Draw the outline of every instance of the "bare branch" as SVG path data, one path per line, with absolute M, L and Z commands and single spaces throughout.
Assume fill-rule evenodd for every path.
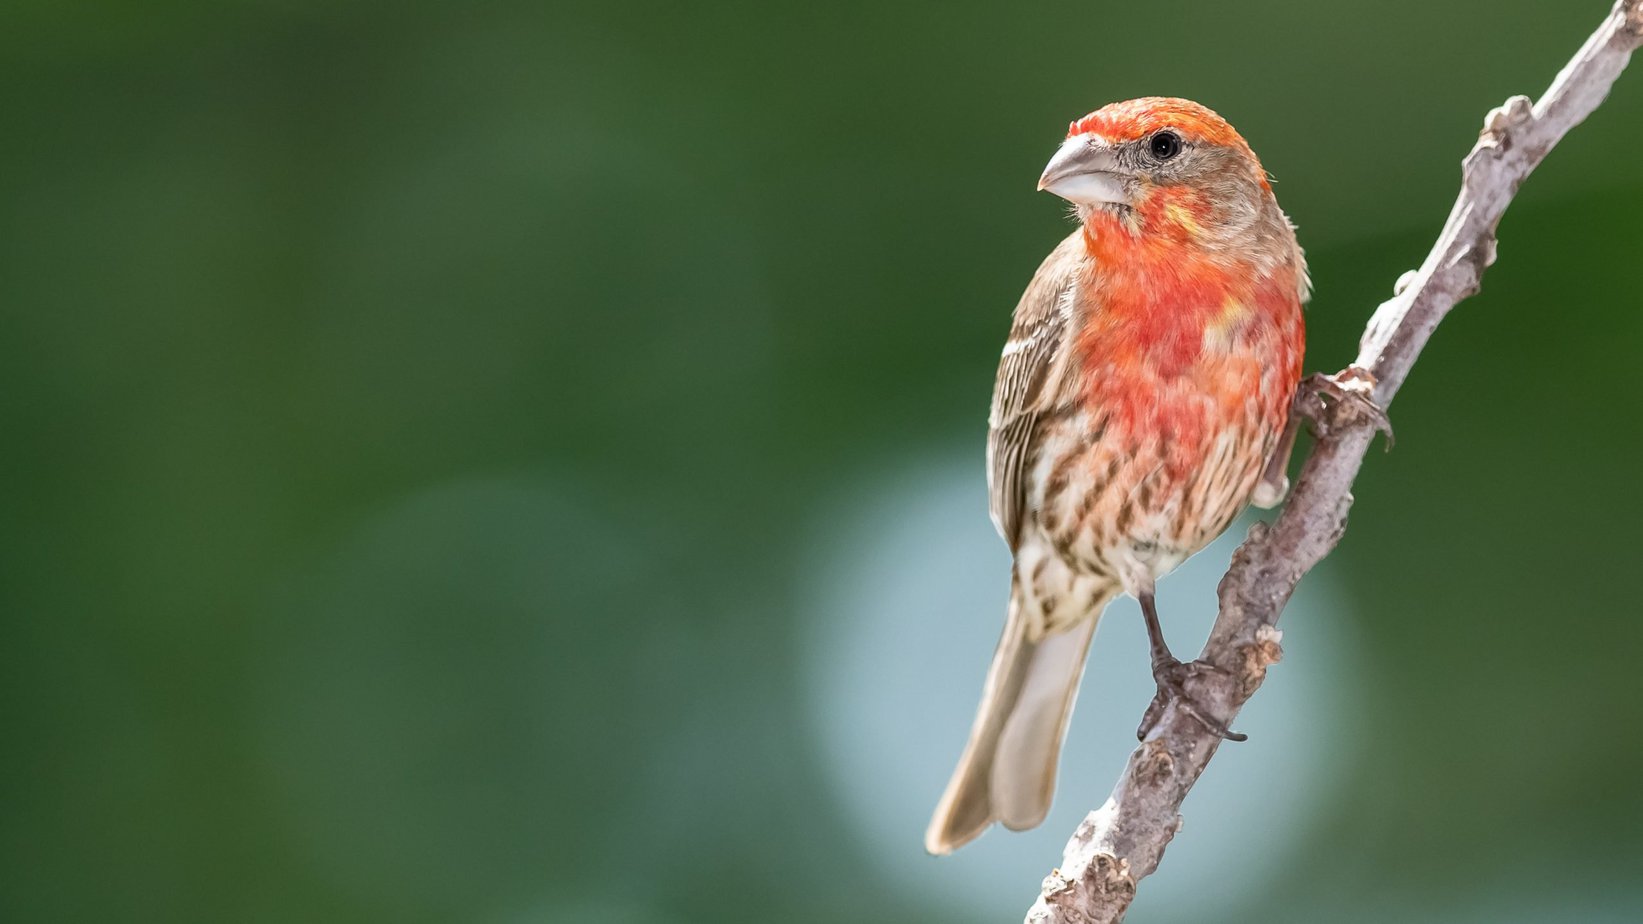
M 1433 331 L 1457 303 L 1478 291 L 1482 272 L 1495 261 L 1497 225 L 1524 180 L 1564 135 L 1599 106 L 1643 39 L 1643 0 L 1620 0 L 1536 103 L 1518 95 L 1487 115 L 1479 140 L 1463 162 L 1463 186 L 1438 240 L 1421 267 L 1400 279 L 1393 298 L 1379 306 L 1368 324 L 1355 365 L 1333 378 L 1339 389 L 1370 398 L 1382 408 L 1389 405 Z M 1281 654 L 1276 621 L 1300 579 L 1337 545 L 1345 529 L 1353 482 L 1377 428 L 1375 418 L 1356 400 L 1334 400 L 1323 411 L 1320 436 L 1280 517 L 1270 526 L 1254 525 L 1219 587 L 1220 613 L 1200 658 L 1220 669 L 1190 680 L 1195 699 L 1212 715 L 1229 724 Z M 1217 749 L 1221 739 L 1172 705 L 1132 756 L 1106 803 L 1085 818 L 1066 846 L 1062 865 L 1044 881 L 1041 895 L 1026 915 L 1027 924 L 1099 924 L 1121 920 L 1141 879 L 1153 873 L 1180 824 L 1179 806 Z

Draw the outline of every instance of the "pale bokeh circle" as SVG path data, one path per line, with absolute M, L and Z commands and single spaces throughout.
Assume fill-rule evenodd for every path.
M 968 448 L 939 457 L 910 460 L 862 481 L 868 487 L 830 505 L 817 519 L 816 560 L 806 643 L 808 703 L 836 793 L 877 869 L 902 888 L 911 886 L 977 920 L 1007 920 L 1022 914 L 1083 814 L 1102 803 L 1135 742 L 1134 729 L 1152 692 L 1145 634 L 1135 603 L 1126 598 L 1110 606 L 1098 632 L 1063 756 L 1057 799 L 1045 824 L 1025 834 L 993 829 L 949 858 L 930 858 L 922 850 L 922 832 L 967 734 L 1007 598 L 1009 556 L 987 518 L 985 488 L 977 453 Z M 1286 657 L 1236 723 L 1251 742 L 1223 747 L 1185 806 L 1185 823 L 1152 887 L 1142 890 L 1135 906 L 1150 921 L 1219 919 L 1258 898 L 1296 855 L 1313 811 L 1331 796 L 1331 778 L 1356 746 L 1337 730 L 1354 726 L 1359 674 L 1351 656 L 1351 611 L 1324 568 L 1309 576 L 1284 615 Z M 1245 527 L 1239 525 L 1161 584 L 1160 605 L 1167 639 L 1182 657 L 1197 653 L 1214 617 L 1215 587 Z

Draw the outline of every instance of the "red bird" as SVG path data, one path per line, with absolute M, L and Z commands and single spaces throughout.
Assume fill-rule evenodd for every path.
M 1187 669 L 1168 652 L 1156 615 L 1154 583 L 1223 532 L 1248 503 L 1273 506 L 1287 488 L 1280 476 L 1261 478 L 1270 458 L 1289 451 L 1285 425 L 1301 375 L 1308 276 L 1293 227 L 1276 202 L 1266 174 L 1244 139 L 1216 113 L 1190 100 L 1148 97 L 1109 105 L 1073 123 L 1037 185 L 1075 204 L 1079 227 L 1049 253 L 1017 305 L 995 385 L 989 424 L 988 471 L 992 519 L 1015 556 L 1008 613 L 966 749 L 926 832 L 927 851 L 948 854 L 997 821 L 1016 831 L 1040 824 L 1051 803 L 1059 753 L 1098 616 L 1120 592 L 1138 599 L 1146 622 L 1159 692 L 1223 735 L 1227 729 L 1196 711 L 1181 687 Z

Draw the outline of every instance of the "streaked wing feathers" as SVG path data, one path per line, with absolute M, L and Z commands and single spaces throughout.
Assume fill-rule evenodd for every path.
M 1014 551 L 1018 544 L 1026 490 L 1025 473 L 1030 461 L 1032 442 L 1039 419 L 1075 401 L 1066 373 L 1072 359 L 1069 341 L 1075 330 L 1072 320 L 1076 284 L 1088 258 L 1079 232 L 1074 232 L 1046 257 L 1019 302 L 998 372 L 989 420 L 988 470 L 991 516 L 1001 535 Z

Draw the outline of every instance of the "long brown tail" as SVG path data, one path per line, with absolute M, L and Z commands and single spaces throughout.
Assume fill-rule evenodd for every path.
M 1067 631 L 1032 641 L 1027 638 L 1028 617 L 1024 610 L 1029 603 L 1014 583 L 1006 624 L 989 669 L 981 703 L 962 757 L 935 811 L 925 836 L 926 850 L 933 854 L 947 854 L 981 834 L 995 819 L 1014 831 L 1038 825 L 1048 812 L 1053 796 L 1059 754 L 1103 600 L 1094 608 L 1090 617 Z

